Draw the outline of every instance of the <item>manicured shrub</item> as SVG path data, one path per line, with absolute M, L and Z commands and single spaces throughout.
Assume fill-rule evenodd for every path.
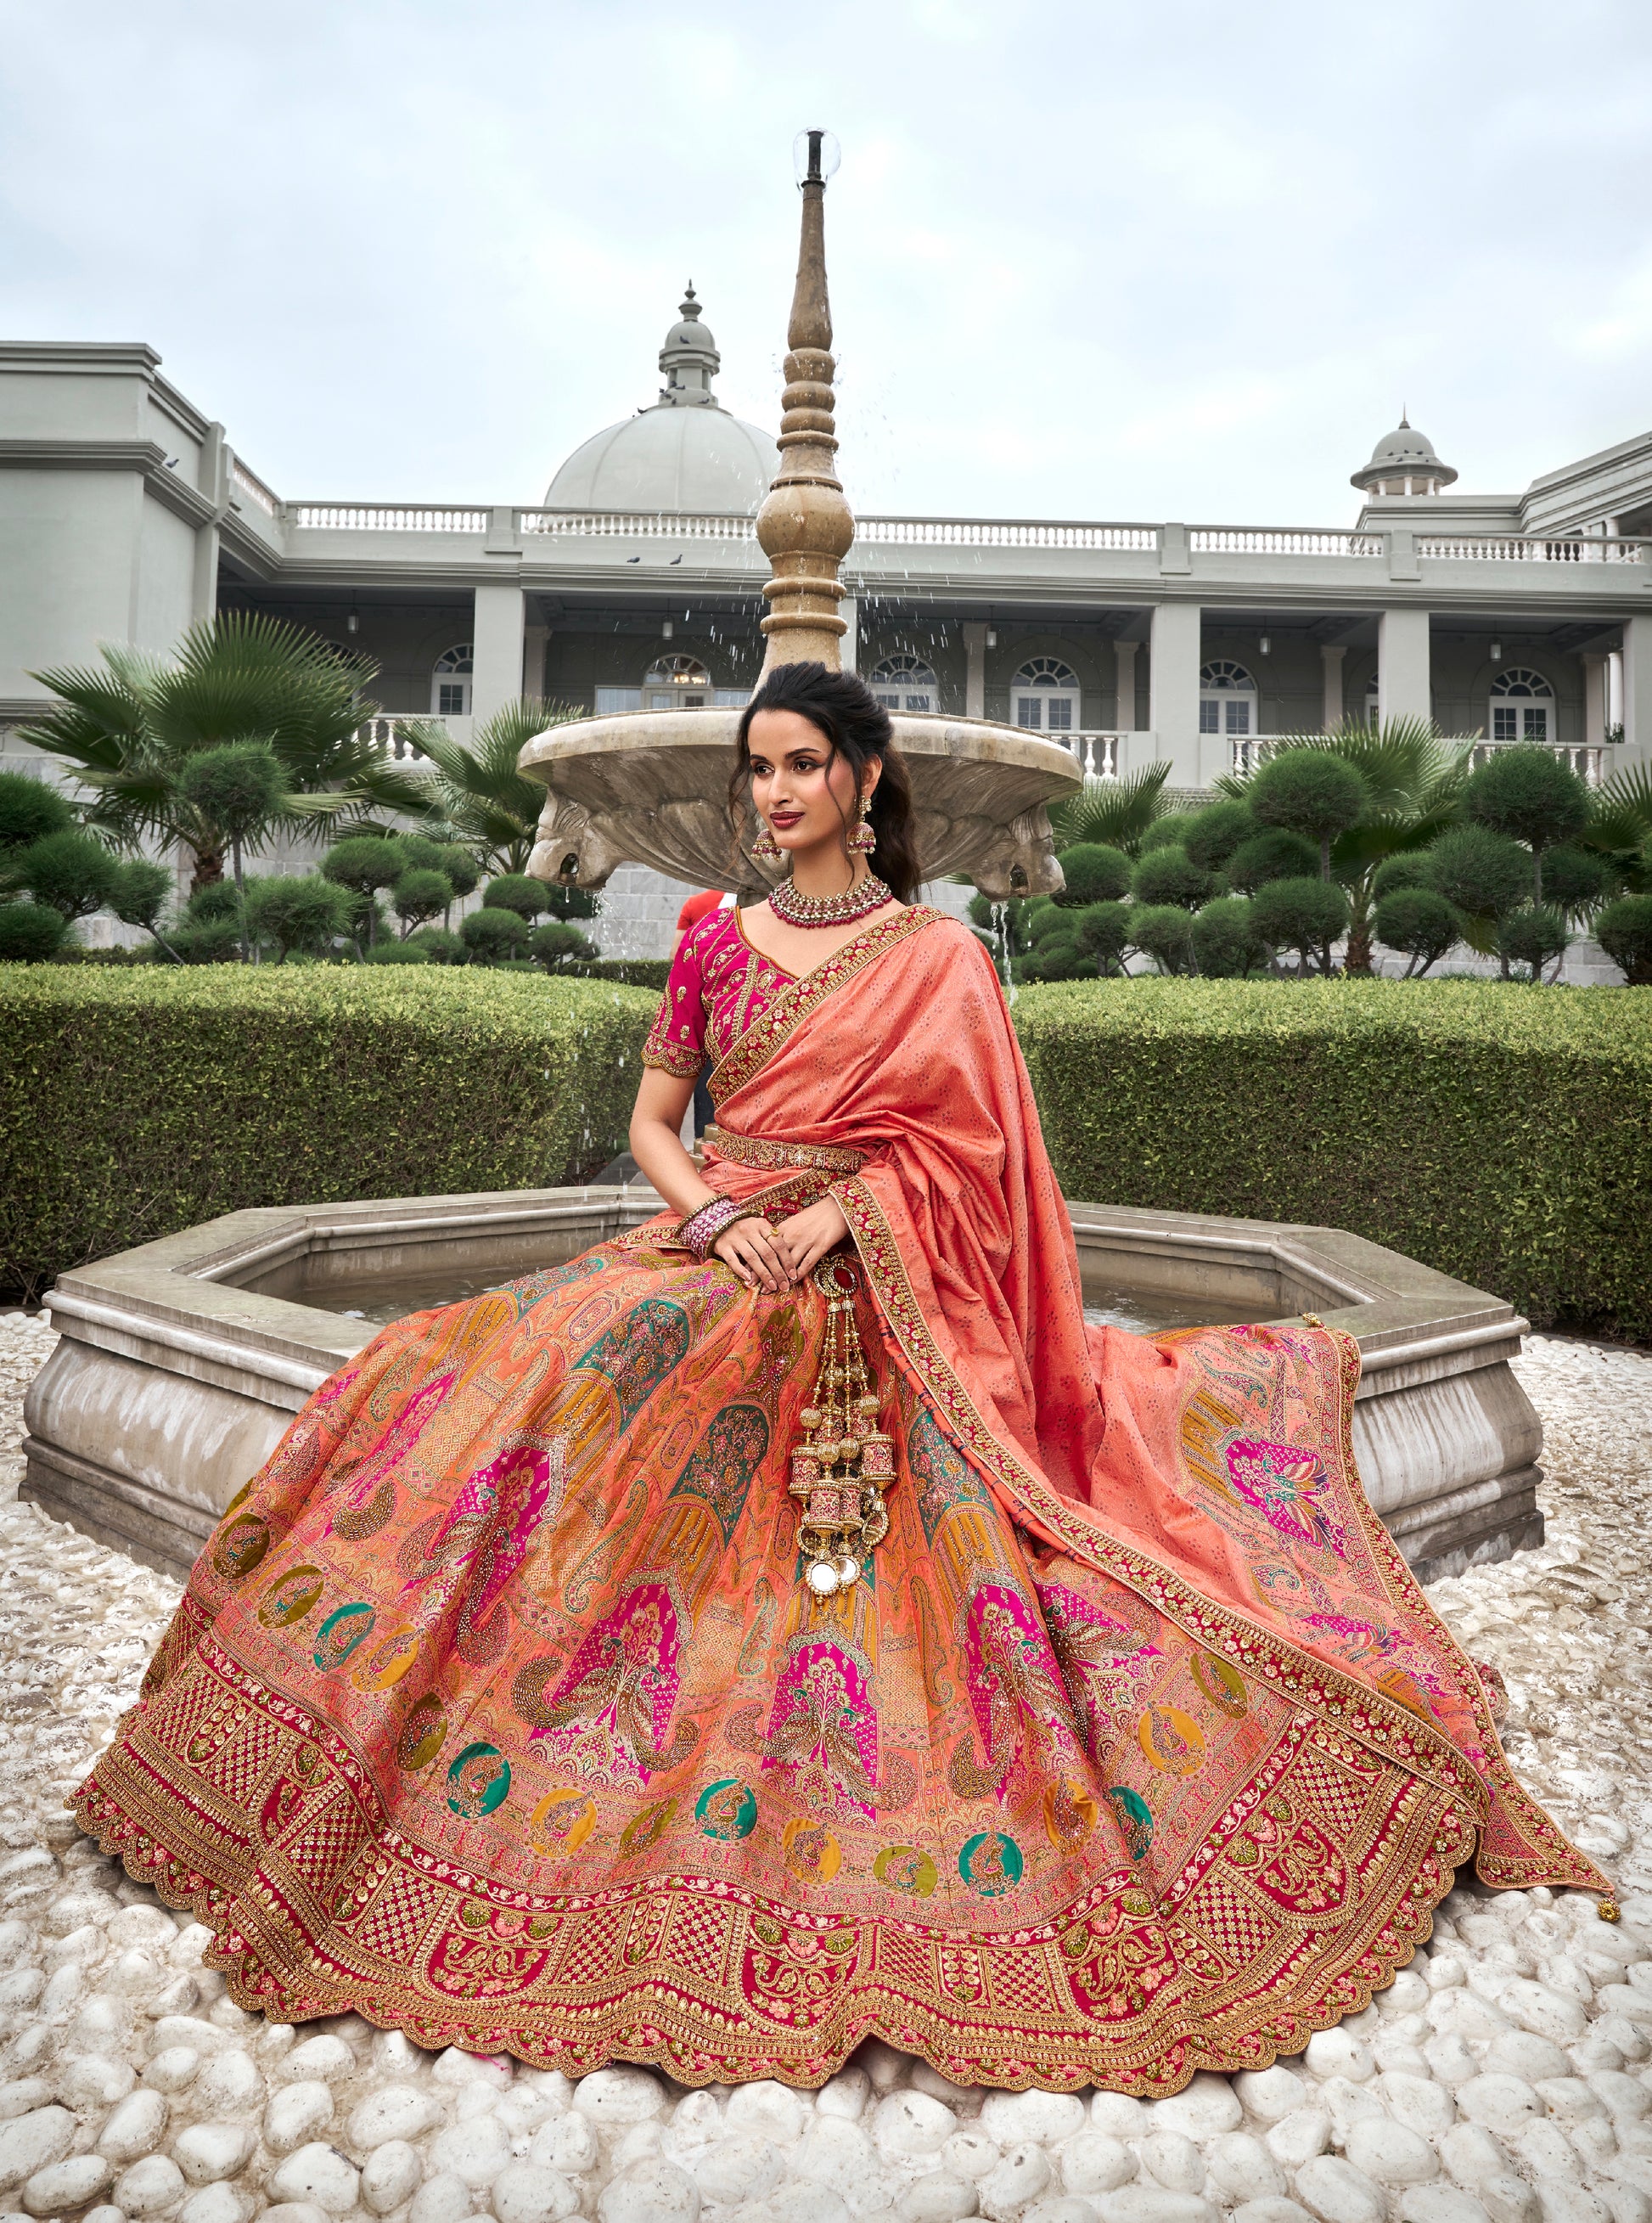
M 409 866 L 405 847 L 400 839 L 366 835 L 347 836 L 332 845 L 320 863 L 321 874 L 351 891 L 355 899 L 351 924 L 359 954 L 377 938 L 378 913 L 374 898 L 379 891 L 391 887 Z
M 1191 923 L 1191 952 L 1199 973 L 1209 978 L 1238 978 L 1260 968 L 1266 953 L 1255 929 L 1252 904 L 1244 897 L 1227 897 L 1209 903 L 1194 916 Z
M 1584 915 L 1604 899 L 1614 877 L 1607 860 L 1592 851 L 1566 843 L 1546 851 L 1542 858 L 1542 899 L 1570 917 Z
M 644 1039 L 659 998 L 601 982 L 503 977 L 478 968 L 330 967 L 192 969 L 148 965 L 124 968 L 13 967 L 0 972 L 0 1263 L 8 1288 L 35 1293 L 60 1270 L 245 1206 L 531 1187 L 588 1176 L 623 1148 Z
M 1304 878 L 1269 881 L 1252 898 L 1251 913 L 1253 928 L 1263 946 L 1271 950 L 1288 949 L 1298 954 L 1300 973 L 1305 974 L 1312 963 L 1329 973 L 1330 946 L 1346 932 L 1350 920 L 1347 897 L 1339 886 L 1324 880 Z
M 1056 939 L 1071 939 L 1075 931 L 1074 916 L 1047 898 L 1040 898 L 1027 904 L 1026 914 L 1030 947 L 1036 949 Z
M 60 911 L 47 904 L 30 900 L 0 902 L 0 962 L 38 961 L 51 957 L 64 941 L 69 925 Z
M 1369 807 L 1369 792 L 1363 777 L 1347 759 L 1325 749 L 1284 749 L 1264 763 L 1245 785 L 1245 803 L 1259 825 L 1293 833 L 1316 845 L 1320 878 L 1329 880 L 1331 841 L 1359 822 Z
M 1145 828 L 1137 846 L 1137 855 L 1144 854 L 1153 848 L 1165 846 L 1184 847 L 1186 833 L 1196 814 L 1178 811 L 1168 813 L 1154 820 Z
M 1052 899 L 1058 907 L 1079 910 L 1095 903 L 1117 901 L 1129 893 L 1133 861 L 1121 850 L 1108 845 L 1077 843 L 1057 853 L 1065 878 L 1065 889 Z
M 1109 976 L 1121 970 L 1125 953 L 1132 945 L 1132 907 L 1119 900 L 1090 904 L 1077 915 L 1075 938 L 1079 951 L 1092 960 L 1102 974 Z
M 1138 904 L 1133 908 L 1130 929 L 1132 945 L 1151 959 L 1164 973 L 1184 973 L 1191 969 L 1193 956 L 1190 916 L 1186 910 L 1176 904 Z
M 119 864 L 116 885 L 109 900 L 109 907 L 122 923 L 143 928 L 169 960 L 177 960 L 179 954 L 161 928 L 161 918 L 173 889 L 174 875 L 171 869 L 155 860 L 135 857 Z
M 452 882 L 443 871 L 416 866 L 404 872 L 391 886 L 391 906 L 407 930 L 439 916 L 449 907 L 456 893 Z
M 318 873 L 258 878 L 248 881 L 246 887 L 247 929 L 254 940 L 274 946 L 280 963 L 293 953 L 320 954 L 330 951 L 335 942 L 350 933 L 355 904 L 350 891 Z
M 449 881 L 457 898 L 470 894 L 481 882 L 481 869 L 471 852 L 461 843 L 439 841 L 414 832 L 396 836 L 407 869 L 440 872 Z
M 1532 900 L 1541 905 L 1545 895 L 1542 867 L 1543 851 L 1580 833 L 1589 820 L 1591 806 L 1587 785 L 1564 761 L 1544 747 L 1524 746 L 1498 749 L 1468 778 L 1462 801 L 1468 817 L 1476 823 L 1525 845 L 1531 853 L 1529 866 Z
M 459 934 L 474 959 L 487 964 L 513 954 L 526 940 L 529 929 L 525 920 L 514 911 L 486 906 L 462 921 Z
M 1342 1227 L 1500 1295 L 1542 1326 L 1561 1321 L 1617 1335 L 1652 1339 L 1652 1217 L 1640 1205 L 1652 1189 L 1652 998 L 1602 989 L 1534 993 L 1524 985 L 1420 981 L 1187 981 L 1140 979 L 1027 990 L 1013 1013 L 1036 1090 L 1045 1135 L 1066 1196 L 1121 1205 Z
M 429 950 L 408 941 L 380 943 L 368 950 L 364 961 L 370 965 L 427 965 L 432 960 Z
M 463 966 L 470 961 L 470 950 L 460 935 L 443 928 L 428 927 L 420 929 L 411 935 L 405 945 L 388 945 L 422 948 L 432 963 Z
M 1544 965 L 1563 955 L 1574 938 L 1567 925 L 1564 916 L 1556 907 L 1546 904 L 1530 904 L 1508 915 L 1498 923 L 1498 952 L 1508 963 L 1529 965 L 1532 983 L 1540 982 Z
M 0 853 L 24 847 L 47 835 L 66 831 L 75 824 L 75 815 L 70 803 L 53 785 L 24 773 L 0 771 Z
M 117 885 L 120 860 L 95 836 L 75 827 L 44 835 L 9 860 L 7 878 L 16 885 L 27 888 L 37 902 L 51 906 L 70 923 L 104 908 Z
M 1193 861 L 1186 850 L 1179 846 L 1165 845 L 1145 853 L 1136 864 L 1131 879 L 1131 891 L 1140 903 L 1149 905 L 1175 904 L 1190 911 L 1210 898 L 1217 885 L 1214 872 Z
M 1182 822 L 1184 828 L 1183 843 L 1193 862 L 1214 872 L 1226 866 L 1241 844 L 1253 838 L 1261 829 L 1247 805 L 1235 800 L 1222 800 L 1210 804 Z
M 593 960 L 596 954 L 594 945 L 575 926 L 563 920 L 550 920 L 536 927 L 529 936 L 528 948 L 531 960 L 549 971 L 562 971 L 573 961 Z
M 1372 875 L 1372 891 L 1373 898 L 1378 900 L 1399 890 L 1430 886 L 1432 883 L 1427 852 L 1422 851 L 1404 851 L 1387 857 L 1376 868 Z
M 1520 906 L 1530 897 L 1532 864 L 1530 854 L 1511 838 L 1479 825 L 1468 825 L 1447 830 L 1427 851 L 1428 884 L 1470 918 L 1495 919 Z
M 238 907 L 232 915 L 199 918 L 186 915 L 173 929 L 167 938 L 173 951 L 186 964 L 219 965 L 241 958 L 240 911 Z
M 1450 904 L 1431 888 L 1402 884 L 1393 887 L 1377 904 L 1373 919 L 1374 937 L 1380 945 L 1408 957 L 1406 979 L 1423 974 L 1460 938 L 1460 921 Z
M 208 882 L 192 891 L 185 905 L 185 916 L 192 924 L 226 921 L 239 922 L 242 897 L 232 880 Z
M 512 911 L 529 921 L 548 909 L 546 884 L 527 874 L 509 874 L 498 876 L 488 883 L 483 892 L 483 906 Z
M 1593 921 L 1594 937 L 1633 986 L 1652 986 L 1652 894 L 1632 894 L 1620 897 L 1605 906 Z
M 1272 881 L 1312 876 L 1317 873 L 1319 860 L 1315 847 L 1302 836 L 1291 832 L 1273 829 L 1253 835 L 1242 842 L 1230 856 L 1225 875 L 1233 889 L 1253 895 L 1262 886 Z

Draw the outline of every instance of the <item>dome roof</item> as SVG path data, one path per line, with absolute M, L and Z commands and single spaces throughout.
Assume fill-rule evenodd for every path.
M 1388 475 L 1410 475 L 1433 479 L 1442 485 L 1454 482 L 1459 475 L 1454 469 L 1442 463 L 1427 436 L 1410 426 L 1403 412 L 1399 425 L 1379 439 L 1374 447 L 1368 465 L 1351 476 L 1351 484 L 1364 490 Z
M 654 404 L 586 441 L 561 465 L 545 494 L 547 508 L 754 514 L 780 469 L 779 450 L 769 434 L 727 413 L 717 402 L 711 387 L 720 359 L 690 284 L 658 358 L 666 382 Z

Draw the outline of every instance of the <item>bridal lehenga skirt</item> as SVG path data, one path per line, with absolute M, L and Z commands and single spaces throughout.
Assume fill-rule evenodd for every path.
M 788 1462 L 818 1381 L 827 1301 L 809 1280 L 783 1298 L 754 1293 L 641 1233 L 494 1294 L 395 1324 L 317 1393 L 205 1550 L 135 1710 L 76 1800 L 81 1823 L 172 1904 L 198 1911 L 238 2003 L 291 2021 L 353 2009 L 426 2045 L 502 2050 L 577 2075 L 613 2059 L 656 2063 L 682 2081 L 824 2081 L 871 2033 L 966 2083 L 1168 2092 L 1200 2068 L 1258 2068 L 1366 2001 L 1410 1955 L 1487 1818 L 1482 1778 L 1429 1730 L 1429 1649 L 1407 1634 L 1404 1576 L 1364 1506 L 1347 1451 L 1348 1352 L 1327 1332 L 1219 1331 L 1183 1338 L 1179 1469 L 1161 1480 L 1194 1518 L 1273 1538 L 1256 1593 L 1291 1592 L 1280 1633 L 1205 1603 L 1187 1571 L 1038 1533 L 985 1482 L 883 1333 L 864 1286 L 853 1301 L 894 1451 L 886 1530 L 856 1578 L 822 1597 L 807 1584 Z M 1488 1848 L 1504 1880 L 1601 1880 L 1528 1804 L 1521 1837 Z M 1388 1603 L 1348 1610 L 1351 1581 Z

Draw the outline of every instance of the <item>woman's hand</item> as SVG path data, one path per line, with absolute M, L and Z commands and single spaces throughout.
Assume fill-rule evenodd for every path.
M 794 1277 L 782 1253 L 777 1231 L 765 1218 L 755 1217 L 736 1221 L 719 1236 L 712 1246 L 712 1254 L 726 1263 L 746 1286 L 780 1294 L 790 1287 Z
M 850 1233 L 847 1221 L 838 1202 L 829 1195 L 782 1221 L 775 1233 L 776 1247 L 792 1282 L 799 1280 L 823 1256 Z

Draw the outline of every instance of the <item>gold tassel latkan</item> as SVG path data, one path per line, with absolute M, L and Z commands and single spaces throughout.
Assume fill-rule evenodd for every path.
M 826 1599 L 861 1579 L 871 1552 L 888 1533 L 889 1519 L 883 1492 L 895 1481 L 894 1440 L 879 1427 L 879 1401 L 868 1370 L 854 1316 L 854 1298 L 860 1284 L 857 1267 L 845 1257 L 827 1257 L 813 1269 L 814 1283 L 827 1300 L 827 1316 L 818 1376 L 811 1402 L 799 1415 L 806 1437 L 791 1453 L 789 1491 L 800 1502 L 799 1547 L 807 1562 L 803 1579 L 814 1596 Z

